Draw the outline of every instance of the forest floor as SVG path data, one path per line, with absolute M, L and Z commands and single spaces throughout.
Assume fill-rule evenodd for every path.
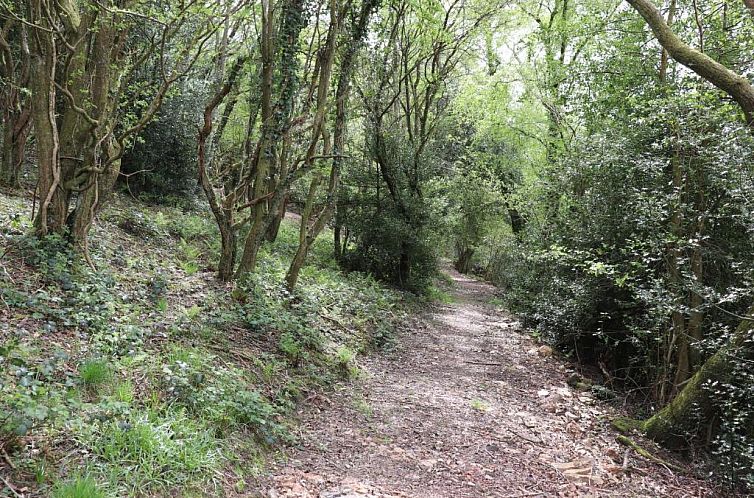
M 272 470 L 264 486 L 266 496 L 307 498 L 408 497 L 646 496 L 719 496 L 727 494 L 705 480 L 649 462 L 616 442 L 617 433 L 610 425 L 610 418 L 620 414 L 619 407 L 599 401 L 589 393 L 571 388 L 566 381 L 573 371 L 547 347 L 541 347 L 520 330 L 520 323 L 495 306 L 494 287 L 449 271 L 453 284 L 451 303 L 437 306 L 423 316 L 415 317 L 392 352 L 370 356 L 362 364 L 362 380 L 313 399 L 301 415 L 298 442 Z M 656 453 L 661 451 L 640 437 L 637 442 Z

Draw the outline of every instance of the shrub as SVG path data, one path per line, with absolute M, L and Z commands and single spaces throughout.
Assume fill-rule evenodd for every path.
M 166 100 L 163 104 L 156 119 L 146 126 L 136 143 L 124 155 L 122 162 L 122 171 L 127 175 L 132 174 L 121 179 L 122 185 L 134 194 L 153 202 L 163 204 L 174 204 L 183 203 L 188 197 L 197 192 L 196 171 L 196 128 L 201 114 L 203 95 L 185 88 L 180 93 Z

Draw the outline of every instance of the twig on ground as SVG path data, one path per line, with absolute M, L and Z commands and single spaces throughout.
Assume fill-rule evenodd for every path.
M 530 442 L 534 444 L 542 444 L 542 440 L 538 438 L 536 438 L 521 434 L 509 428 L 508 431 L 514 435 L 526 441 Z
M 486 362 L 468 361 L 464 361 L 464 363 L 476 365 L 491 366 L 506 366 L 502 363 Z
M 3 458 L 7 463 L 10 467 L 12 469 L 16 470 L 16 467 L 5 450 L 6 449 L 2 449 L 2 454 Z
M 319 316 L 326 320 L 331 322 L 338 326 L 340 328 L 345 331 L 353 334 L 357 334 L 358 332 L 357 330 L 349 328 L 338 320 L 332 317 L 322 313 L 319 313 Z
M 624 456 L 622 466 L 623 472 L 626 472 L 628 468 L 629 457 L 632 450 L 631 448 L 627 448 L 625 453 Z
M 13 495 L 19 498 L 23 498 L 23 495 L 18 493 L 15 488 L 5 477 L 1 476 L 0 477 L 0 478 L 8 489 L 13 493 Z

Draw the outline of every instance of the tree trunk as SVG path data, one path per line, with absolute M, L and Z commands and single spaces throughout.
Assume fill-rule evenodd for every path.
M 14 144 L 13 130 L 15 127 L 15 118 L 9 108 L 6 108 L 3 118 L 3 130 L 2 153 L 0 165 L 0 184 L 14 188 L 18 186 L 18 174 L 14 166 L 13 148 Z
M 399 285 L 402 287 L 406 287 L 410 281 L 411 273 L 411 265 L 410 252 L 406 243 L 402 243 L 400 252 L 398 268 L 397 267 Z
M 754 88 L 746 78 L 734 72 L 705 54 L 693 48 L 681 40 L 670 28 L 655 5 L 649 0 L 626 0 L 630 5 L 643 17 L 652 30 L 661 45 L 673 58 L 728 94 L 738 103 L 744 114 L 747 123 L 754 128 Z
M 199 129 L 197 140 L 198 174 L 199 182 L 205 194 L 221 235 L 221 252 L 218 264 L 218 278 L 223 281 L 228 281 L 232 279 L 235 263 L 237 248 L 236 228 L 233 221 L 233 214 L 235 198 L 231 192 L 223 201 L 219 201 L 207 171 L 207 162 L 206 143 L 212 132 L 212 119 L 215 110 L 234 86 L 236 80 L 242 69 L 245 59 L 239 57 L 232 67 L 224 84 L 218 88 L 215 94 L 205 107 L 203 115 L 203 126 Z M 212 142 L 216 148 L 219 143 L 220 136 L 227 123 L 229 114 L 228 107 L 236 104 L 230 101 L 224 111 L 219 128 Z
M 218 264 L 218 278 L 223 281 L 228 281 L 232 280 L 235 263 L 237 248 L 237 240 L 235 228 L 226 224 L 219 225 L 221 234 L 221 252 Z
M 457 251 L 458 256 L 454 266 L 456 270 L 463 274 L 468 274 L 470 270 L 473 255 L 475 251 L 474 248 L 468 247 L 464 247 L 462 248 L 458 248 Z
M 3 147 L 0 156 L 0 184 L 15 188 L 20 187 L 20 174 L 24 159 L 25 148 L 31 123 L 31 113 L 29 100 L 23 95 L 23 89 L 29 85 L 31 57 L 28 42 L 27 26 L 8 19 L 0 31 L 0 61 L 0 77 L 4 82 L 4 86 L 0 92 L 3 97 L 2 101 L 3 109 Z M 17 42 L 8 42 L 9 35 L 17 36 Z M 15 57 L 15 47 L 20 55 L 20 60 Z
M 517 209 L 509 206 L 507 207 L 511 223 L 511 230 L 515 236 L 520 238 L 522 234 L 525 227 L 526 221 Z
M 274 217 L 270 226 L 267 231 L 265 238 L 268 242 L 274 242 L 277 238 L 283 218 L 284 218 L 287 207 L 287 201 L 288 196 L 286 196 L 277 212 L 270 214 Z
M 252 158 L 253 163 L 249 169 L 252 186 L 250 190 L 252 199 L 260 198 L 267 194 L 270 157 L 272 153 L 271 135 L 273 126 L 272 98 L 274 62 L 274 29 L 273 4 L 272 0 L 262 0 L 262 31 L 260 37 L 260 43 L 262 66 L 260 86 L 261 137 Z M 265 218 L 268 203 L 260 203 L 252 207 L 251 228 L 244 242 L 244 246 L 236 276 L 238 278 L 253 270 L 256 265 L 257 256 L 262 239 L 258 235 Z
M 674 395 L 689 378 L 691 374 L 689 355 L 689 343 L 687 334 L 686 319 L 681 309 L 685 300 L 685 294 L 682 290 L 682 284 L 678 265 L 681 256 L 677 241 L 683 238 L 682 196 L 683 178 L 681 167 L 681 150 L 673 149 L 671 160 L 671 181 L 673 201 L 671 203 L 670 231 L 674 239 L 671 243 L 667 253 L 668 275 L 671 288 L 676 295 L 674 305 L 675 309 L 671 315 L 671 338 L 667 358 L 672 358 L 674 352 L 676 360 L 672 392 Z M 665 402 L 664 396 L 660 399 Z
M 120 172 L 121 161 L 119 159 L 111 163 L 102 173 L 95 173 L 91 180 L 91 186 L 79 193 L 75 207 L 68 217 L 67 223 L 70 228 L 73 242 L 86 249 L 87 237 L 96 216 L 105 204 L 106 199 L 111 193 Z
M 301 270 L 305 262 L 309 248 L 309 244 L 300 244 L 286 274 L 285 278 L 286 286 L 289 291 L 294 289 L 298 279 Z
M 64 188 L 59 159 L 59 142 L 55 111 L 56 96 L 55 83 L 57 67 L 56 47 L 53 34 L 40 30 L 32 37 L 34 46 L 31 59 L 31 72 L 30 85 L 33 97 L 31 101 L 32 120 L 34 125 L 38 157 L 38 181 L 36 191 L 38 209 L 34 218 L 34 230 L 36 235 L 42 237 L 52 233 L 62 234 L 66 229 L 67 205 L 67 193 Z M 39 1 L 30 2 L 30 18 L 32 22 L 48 29 L 50 28 Z
M 679 394 L 659 412 L 643 423 L 643 428 L 647 435 L 659 442 L 678 448 L 686 446 L 690 437 L 698 436 L 703 437 L 709 429 L 710 422 L 717 415 L 724 415 L 725 407 L 717 405 L 709 389 L 711 383 L 724 384 L 733 380 L 736 366 L 744 362 L 754 361 L 754 305 L 748 312 L 748 316 L 744 318 L 737 328 L 730 342 L 710 357 L 690 379 Z
M 342 226 L 338 220 L 338 216 L 336 213 L 336 219 L 335 223 L 333 227 L 333 241 L 334 257 L 338 262 L 342 257 L 343 253 L 342 244 L 341 234 L 342 230 Z

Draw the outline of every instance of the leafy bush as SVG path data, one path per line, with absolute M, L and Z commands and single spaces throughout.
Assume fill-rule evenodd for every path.
M 430 284 L 437 271 L 437 263 L 438 253 L 436 244 L 429 229 L 409 225 L 402 217 L 388 208 L 377 214 L 369 212 L 353 213 L 349 221 L 349 228 L 357 242 L 353 249 L 344 253 L 341 263 L 346 270 L 366 272 L 373 275 L 378 279 L 392 283 L 409 290 L 423 292 Z
M 203 96 L 185 89 L 180 93 L 170 98 L 163 104 L 156 119 L 147 125 L 132 148 L 127 151 L 122 160 L 122 170 L 127 176 L 120 181 L 134 194 L 156 203 L 165 204 L 181 204 L 185 198 L 197 192 L 196 171 L 196 127 L 199 122 Z
M 605 381 L 617 387 L 643 388 L 645 397 L 664 404 L 673 390 L 679 354 L 673 320 L 683 322 L 683 333 L 689 340 L 691 368 L 696 368 L 726 342 L 751 304 L 754 273 L 754 221 L 751 200 L 754 196 L 754 179 L 750 166 L 754 153 L 754 141 L 746 128 L 732 123 L 728 114 L 702 106 L 666 99 L 610 125 L 615 128 L 578 143 L 548 181 L 536 186 L 538 196 L 558 204 L 527 213 L 530 221 L 521 240 L 511 237 L 495 253 L 487 273 L 503 288 L 507 304 L 544 338 L 580 360 L 600 367 Z M 719 425 L 710 428 L 712 450 L 731 479 L 740 482 L 754 479 L 751 473 L 754 417 L 751 397 L 752 365 L 741 361 L 738 375 L 706 387 L 720 416 Z M 688 438 L 695 443 L 708 444 L 694 439 L 698 433 L 689 428 Z M 724 128 L 729 139 L 720 142 L 717 133 Z M 691 328 L 695 320 L 701 339 L 695 339 Z M 684 154 L 682 163 L 675 162 L 674 154 Z
M 269 443 L 285 436 L 285 428 L 277 422 L 279 415 L 275 407 L 258 392 L 250 389 L 244 380 L 242 372 L 236 369 L 220 366 L 213 363 L 214 358 L 198 351 L 178 348 L 173 351 L 162 366 L 160 374 L 160 383 L 169 400 L 173 403 L 183 406 L 203 419 L 209 421 L 220 433 L 239 426 L 245 426 L 255 431 L 262 441 Z
M 62 352 L 55 353 L 49 357 L 38 356 L 36 352 L 25 348 L 14 341 L 0 347 L 0 413 L 0 438 L 12 443 L 16 439 L 42 427 L 53 425 L 65 419 L 76 404 L 75 400 L 69 399 L 62 390 L 54 388 L 60 384 L 72 386 L 74 382 L 63 367 L 67 355 Z

